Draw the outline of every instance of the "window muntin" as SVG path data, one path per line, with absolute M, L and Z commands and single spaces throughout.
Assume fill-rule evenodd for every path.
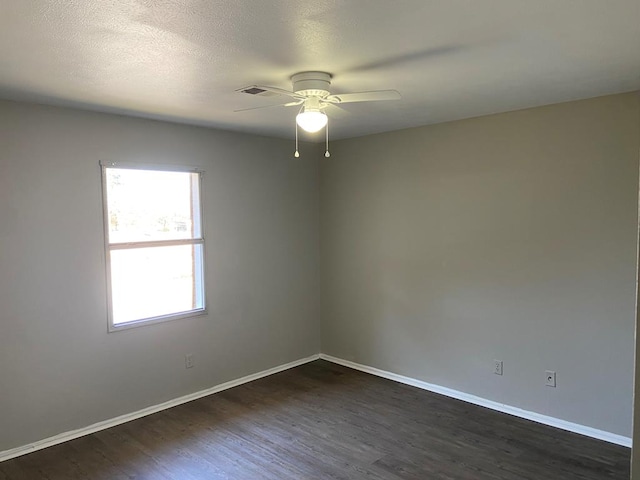
M 200 185 L 202 176 L 200 171 L 162 167 L 146 167 L 117 164 L 102 164 L 105 217 L 109 328 L 113 330 L 203 313 L 205 308 L 204 287 L 204 241 L 202 233 Z

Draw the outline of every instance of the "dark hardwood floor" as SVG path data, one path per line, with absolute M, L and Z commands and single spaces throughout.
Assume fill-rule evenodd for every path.
M 0 479 L 232 479 L 236 480 L 267 479 L 363 479 L 418 480 L 447 479 L 464 480 L 533 479 L 550 480 L 629 479 L 630 449 L 537 424 L 322 361 L 317 361 L 287 371 L 103 431 L 34 453 L 0 463 Z

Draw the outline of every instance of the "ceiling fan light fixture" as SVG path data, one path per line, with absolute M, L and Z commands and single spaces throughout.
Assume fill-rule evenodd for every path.
M 296 123 L 304 130 L 310 133 L 314 133 L 317 132 L 326 126 L 328 119 L 326 114 L 320 111 L 316 110 L 308 110 L 304 109 L 306 110 L 300 113 L 296 117 Z
M 401 97 L 400 93 L 394 90 L 380 90 L 331 95 L 330 90 L 332 75 L 326 72 L 316 71 L 304 71 L 293 75 L 291 79 L 293 90 L 291 91 L 276 87 L 261 85 L 254 85 L 242 88 L 238 91 L 254 95 L 275 94 L 290 97 L 295 100 L 275 105 L 266 105 L 238 110 L 241 111 L 280 106 L 288 107 L 302 105 L 301 109 L 296 117 L 295 130 L 295 137 L 296 149 L 293 157 L 299 158 L 300 154 L 298 150 L 298 127 L 310 133 L 316 133 L 325 127 L 326 146 L 325 157 L 329 157 L 328 141 L 329 137 L 328 116 L 322 111 L 326 107 L 343 103 L 366 102 L 388 100 L 399 100 Z

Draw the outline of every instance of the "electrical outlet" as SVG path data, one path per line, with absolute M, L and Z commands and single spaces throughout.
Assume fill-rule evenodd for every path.
M 500 360 L 494 360 L 494 374 L 499 375 L 503 375 L 503 362 Z
M 185 368 L 193 368 L 195 365 L 195 359 L 193 354 L 186 354 L 185 357 Z
M 545 374 L 545 382 L 546 386 L 552 387 L 556 387 L 556 372 L 554 371 L 546 371 Z

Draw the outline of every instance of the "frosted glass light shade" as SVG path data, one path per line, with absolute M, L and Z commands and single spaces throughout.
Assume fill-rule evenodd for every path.
M 299 126 L 304 130 L 311 133 L 317 132 L 321 129 L 327 124 L 328 120 L 327 116 L 323 112 L 317 111 L 305 111 L 296 115 L 296 121 Z

